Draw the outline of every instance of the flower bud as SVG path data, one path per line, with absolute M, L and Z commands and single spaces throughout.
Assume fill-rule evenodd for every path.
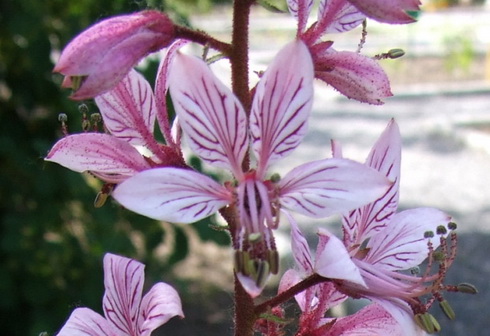
M 91 98 L 111 89 L 144 57 L 150 53 L 157 51 L 169 45 L 174 39 L 174 25 L 166 15 L 160 12 L 147 10 L 137 13 L 109 18 L 91 27 L 72 40 L 63 51 L 59 60 L 53 71 L 58 72 L 66 76 L 62 84 L 63 87 L 71 87 L 74 91 L 71 98 L 79 100 Z

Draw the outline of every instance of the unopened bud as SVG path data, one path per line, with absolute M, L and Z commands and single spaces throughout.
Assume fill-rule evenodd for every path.
M 403 49 L 398 48 L 394 48 L 394 49 L 389 50 L 387 54 L 388 55 L 390 59 L 396 59 L 401 57 L 405 55 L 405 53 Z
M 163 13 L 152 10 L 148 10 L 132 14 L 117 16 L 103 20 L 86 30 L 72 40 L 62 52 L 54 71 L 59 72 L 66 76 L 62 86 L 70 86 L 75 90 L 71 98 L 80 100 L 94 97 L 111 89 L 118 84 L 141 59 L 149 54 L 157 51 L 170 45 L 176 37 L 175 27 L 171 20 Z
M 439 302 L 440 307 L 444 313 L 450 320 L 454 320 L 456 316 L 454 311 L 447 300 L 443 300 Z
M 477 294 L 478 292 L 477 288 L 473 285 L 468 283 L 460 283 L 462 284 L 458 284 L 457 287 L 458 292 L 470 294 Z

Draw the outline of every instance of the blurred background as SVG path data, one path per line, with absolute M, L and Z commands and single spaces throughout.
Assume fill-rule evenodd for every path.
M 226 234 L 212 229 L 213 218 L 188 226 L 169 225 L 131 214 L 110 200 L 101 208 L 94 208 L 93 202 L 102 185 L 89 175 L 78 174 L 42 160 L 52 146 L 62 135 L 58 114 L 67 113 L 69 133 L 81 132 L 82 115 L 77 111 L 79 103 L 68 100 L 69 92 L 59 88 L 61 77 L 51 72 L 61 49 L 78 33 L 98 20 L 120 13 L 127 13 L 151 7 L 165 10 L 175 21 L 203 29 L 228 41 L 231 27 L 229 0 L 120 0 L 106 1 L 86 0 L 72 1 L 3 0 L 0 4 L 0 328 L 5 335 L 39 335 L 42 331 L 54 336 L 74 308 L 84 305 L 100 312 L 103 289 L 102 257 L 106 251 L 136 258 L 146 264 L 147 285 L 163 280 L 175 286 L 183 298 L 186 319 L 172 321 L 160 329 L 158 334 L 187 335 L 231 334 L 232 306 L 232 282 L 229 240 Z M 329 156 L 329 140 L 334 138 L 342 142 L 346 157 L 362 161 L 390 118 L 395 117 L 400 126 L 404 142 L 400 209 L 433 205 L 451 214 L 459 225 L 459 254 L 449 274 L 449 283 L 471 282 L 480 289 L 478 296 L 447 295 L 458 317 L 456 321 L 448 321 L 436 309 L 432 310 L 442 324 L 442 335 L 487 335 L 489 322 L 490 232 L 490 188 L 488 180 L 490 164 L 490 7 L 482 0 L 433 0 L 425 3 L 417 24 L 405 26 L 388 26 L 369 21 L 367 41 L 362 52 L 370 57 L 396 47 L 404 49 L 407 53 L 402 59 L 381 61 L 392 81 L 394 95 L 382 106 L 371 106 L 348 100 L 320 83 L 317 88 L 310 132 L 302 145 L 279 171 L 322 156 Z M 295 36 L 294 21 L 286 14 L 273 14 L 261 8 L 253 8 L 251 70 L 263 70 L 280 47 Z M 356 50 L 361 34 L 358 28 L 349 33 L 331 37 L 337 50 Z M 325 222 L 302 219 L 302 228 L 309 228 L 314 247 L 316 230 L 320 224 L 338 229 L 338 217 Z M 288 229 L 284 227 L 277 235 L 283 256 L 287 256 Z M 142 70 L 152 83 L 157 62 L 150 60 Z M 214 65 L 223 77 L 227 76 L 226 62 Z M 86 102 L 91 113 L 97 111 L 94 103 Z M 284 9 L 284 0 L 270 1 Z

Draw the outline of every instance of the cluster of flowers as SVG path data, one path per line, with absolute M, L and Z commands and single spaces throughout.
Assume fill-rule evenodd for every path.
M 342 157 L 340 145 L 332 141 L 332 157 L 301 164 L 282 177 L 270 172 L 272 164 L 289 155 L 300 143 L 306 133 L 312 102 L 315 77 L 329 84 L 347 97 L 371 104 L 381 104 L 391 93 L 388 79 L 376 60 L 356 52 L 336 51 L 332 42 L 321 39 L 327 33 L 344 32 L 359 26 L 368 17 L 387 23 L 408 23 L 413 21 L 406 11 L 418 9 L 418 0 L 322 0 L 319 5 L 317 22 L 306 27 L 314 0 L 288 0 L 289 10 L 297 20 L 297 38 L 281 49 L 252 92 L 250 109 L 214 75 L 204 60 L 179 52 L 186 40 L 207 42 L 225 54 L 233 47 L 196 32 L 192 35 L 156 10 L 110 18 L 93 26 L 74 39 L 64 50 L 54 70 L 66 76 L 62 85 L 73 88 L 73 99 L 94 98 L 104 122 L 104 133 L 96 132 L 68 135 L 54 145 L 46 159 L 78 172 L 88 171 L 107 183 L 102 196 L 110 193 L 123 206 L 142 215 L 170 222 L 191 223 L 219 212 L 227 222 L 235 254 L 235 273 L 243 289 L 253 298 L 260 295 L 270 275 L 279 273 L 279 261 L 273 234 L 282 215 L 291 224 L 291 239 L 296 268 L 283 273 L 278 296 L 255 307 L 256 317 L 268 310 L 272 314 L 255 320 L 255 329 L 269 336 L 282 335 L 284 312 L 280 305 L 294 296 L 301 310 L 296 335 L 420 335 L 438 331 L 441 327 L 428 310 L 436 300 L 450 318 L 455 316 L 440 292 L 472 290 L 443 284 L 444 277 L 455 256 L 456 236 L 449 216 L 436 209 L 422 208 L 397 212 L 400 174 L 401 138 L 396 122 L 392 119 L 363 164 Z M 103 303 L 105 318 L 85 308 L 77 308 L 58 335 L 146 335 L 174 316 L 183 316 L 179 296 L 169 285 L 158 283 L 142 299 L 143 265 L 133 260 L 108 254 L 104 260 L 106 294 Z M 294 212 L 314 218 L 324 218 L 335 213 L 342 213 L 344 238 L 340 239 L 321 228 L 315 258 L 293 216 Z M 230 173 L 232 177 L 222 183 L 190 168 L 182 155 L 181 137 L 195 154 L 207 163 Z M 163 48 L 167 50 L 159 67 L 154 88 L 133 68 L 144 56 Z M 325 318 L 327 310 L 349 298 L 368 298 L 373 302 L 350 317 Z M 171 97 L 176 115 L 173 125 L 169 120 L 166 102 L 167 91 Z M 166 143 L 161 145 L 154 136 L 155 121 L 160 127 Z M 419 273 L 413 271 L 427 258 L 426 271 Z M 391 51 L 387 57 L 399 57 L 399 51 Z

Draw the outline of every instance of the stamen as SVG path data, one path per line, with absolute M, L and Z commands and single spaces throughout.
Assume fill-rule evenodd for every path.
M 359 44 L 358 43 L 357 53 L 360 53 L 366 41 L 367 33 L 367 20 L 363 20 L 362 25 L 362 29 L 361 38 Z
M 58 116 L 58 121 L 61 122 L 61 129 L 64 136 L 66 136 L 69 134 L 68 131 L 66 123 L 68 118 L 66 113 L 60 113 Z
M 98 132 L 98 124 L 102 121 L 102 117 L 100 113 L 94 113 L 90 115 L 90 120 L 92 123 L 93 127 L 93 131 Z
M 85 104 L 80 104 L 78 108 L 80 113 L 82 114 L 82 128 L 84 132 L 88 132 L 90 129 L 90 122 L 87 117 L 87 113 L 89 112 L 88 106 Z

